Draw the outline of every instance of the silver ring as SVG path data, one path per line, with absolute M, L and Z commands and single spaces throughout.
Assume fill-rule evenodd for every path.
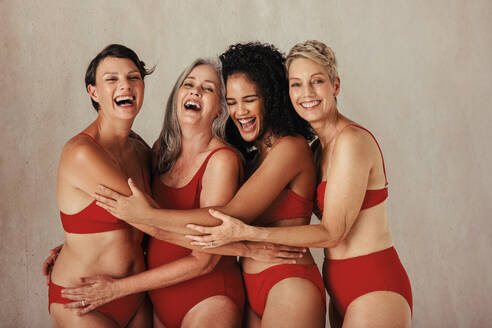
M 85 307 L 86 306 L 85 301 L 86 300 L 82 300 L 82 306 Z

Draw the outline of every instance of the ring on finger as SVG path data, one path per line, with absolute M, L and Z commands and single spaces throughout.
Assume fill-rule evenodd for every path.
M 85 307 L 86 306 L 85 301 L 86 300 L 82 300 L 82 302 L 81 302 L 83 307 Z

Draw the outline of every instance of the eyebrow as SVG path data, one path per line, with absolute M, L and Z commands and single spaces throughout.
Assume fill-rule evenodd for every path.
M 118 72 L 106 72 L 102 74 L 104 75 L 102 76 L 107 75 L 118 75 Z M 128 74 L 139 73 L 141 73 L 137 70 L 133 70 L 133 71 L 128 72 Z
M 204 80 L 204 82 L 208 82 L 213 84 L 216 85 L 217 83 L 217 82 L 210 80 Z M 191 79 L 195 80 L 197 79 L 193 76 L 188 76 L 184 79 L 186 80 L 187 79 Z
M 318 72 L 316 73 L 315 73 L 311 75 L 310 76 L 311 79 L 313 76 L 320 75 L 327 75 L 326 73 L 322 72 Z M 302 78 L 298 77 L 293 76 L 295 77 L 290 77 L 289 80 L 297 79 L 301 79 Z
M 259 95 L 255 94 L 251 94 L 253 95 L 247 95 L 240 98 L 244 99 L 254 97 L 259 97 Z M 230 99 L 231 100 L 236 99 L 234 98 L 226 97 L 226 99 Z

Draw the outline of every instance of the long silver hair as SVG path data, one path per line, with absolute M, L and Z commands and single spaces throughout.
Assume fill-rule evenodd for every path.
M 157 143 L 158 147 L 153 151 L 157 151 L 155 167 L 160 175 L 167 172 L 174 164 L 181 152 L 182 143 L 181 140 L 181 130 L 177 115 L 177 97 L 178 91 L 185 79 L 195 67 L 202 65 L 208 65 L 214 68 L 217 73 L 219 80 L 219 109 L 218 114 L 212 124 L 212 134 L 223 141 L 225 140 L 225 128 L 227 120 L 229 116 L 225 99 L 225 87 L 220 63 L 217 60 L 198 58 L 180 74 L 170 94 L 166 104 L 163 126 Z

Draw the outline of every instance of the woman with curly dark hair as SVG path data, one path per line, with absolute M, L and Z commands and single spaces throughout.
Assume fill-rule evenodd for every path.
M 230 115 L 227 133 L 232 144 L 240 149 L 248 160 L 247 171 L 248 179 L 227 205 L 213 208 L 259 226 L 292 226 L 309 224 L 312 210 L 316 175 L 312 154 L 307 141 L 313 136 L 307 123 L 297 115 L 289 100 L 287 79 L 284 65 L 285 59 L 274 46 L 258 43 L 235 44 L 220 56 L 223 67 L 223 75 L 226 82 L 226 98 Z M 261 262 L 253 259 L 243 259 L 242 264 L 250 308 L 247 314 L 248 326 L 325 327 L 325 295 L 323 281 L 319 271 L 310 253 L 306 251 L 304 256 L 283 264 Z M 186 224 L 216 225 L 221 222 L 214 218 L 204 209 L 181 211 L 153 208 L 139 189 L 131 185 L 133 196 L 126 197 L 106 188 L 101 189 L 97 198 L 101 206 L 122 219 L 132 224 L 145 224 L 165 230 L 181 233 L 191 233 Z M 286 252 L 285 257 L 293 256 Z M 159 232 L 154 232 L 158 238 Z

